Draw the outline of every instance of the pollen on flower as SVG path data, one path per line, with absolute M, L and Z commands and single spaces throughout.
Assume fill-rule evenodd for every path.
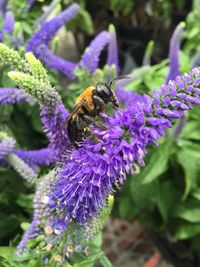
M 61 264 L 62 260 L 62 256 L 60 255 L 56 255 L 55 254 L 54 259 L 56 262 L 60 262 Z
M 44 227 L 44 230 L 47 235 L 51 235 L 54 231 L 52 227 L 48 225 Z
M 49 196 L 44 196 L 41 198 L 41 202 L 44 204 L 48 204 L 50 200 Z

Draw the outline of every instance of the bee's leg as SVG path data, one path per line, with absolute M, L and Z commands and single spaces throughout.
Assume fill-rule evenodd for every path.
M 84 115 L 82 116 L 83 118 L 86 122 L 95 126 L 98 128 L 102 129 L 100 130 L 104 130 L 108 129 L 106 126 L 99 122 L 95 120 L 95 118 L 88 115 Z
M 95 143 L 99 143 L 99 139 L 98 138 L 92 131 L 89 127 L 88 127 L 84 129 L 84 132 L 87 137 Z

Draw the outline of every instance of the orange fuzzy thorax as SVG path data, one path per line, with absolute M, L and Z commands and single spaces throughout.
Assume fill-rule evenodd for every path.
M 76 104 L 78 104 L 83 101 L 85 100 L 85 104 L 86 108 L 90 111 L 93 111 L 95 107 L 94 106 L 93 100 L 92 98 L 93 90 L 96 88 L 93 86 L 89 86 L 91 87 L 86 88 L 86 90 L 78 96 L 76 100 Z

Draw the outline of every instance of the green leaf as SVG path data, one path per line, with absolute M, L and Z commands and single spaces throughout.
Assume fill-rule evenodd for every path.
M 0 257 L 2 257 L 6 258 L 6 259 L 10 257 L 14 254 L 15 250 L 15 248 L 13 247 L 0 247 Z
M 188 121 L 183 130 L 180 136 L 180 138 L 191 139 L 196 140 L 200 140 L 200 131 L 199 133 L 200 125 L 199 120 L 197 121 Z
M 98 252 L 89 256 L 88 259 L 82 261 L 73 265 L 75 267 L 93 267 L 96 262 L 101 259 L 101 258 L 103 254 L 103 252 L 99 251 L 101 252 Z
M 171 213 L 174 207 L 174 203 L 179 203 L 181 197 L 180 194 L 174 186 L 174 184 L 173 183 L 169 181 L 164 181 L 166 182 L 161 182 L 157 184 L 156 189 L 156 196 L 157 194 L 156 203 L 157 205 L 164 222 L 167 222 L 169 219 L 171 215 Z
M 105 256 L 107 255 L 103 255 L 100 259 L 100 263 L 105 267 L 112 267 L 113 266 L 109 259 Z
M 122 196 L 119 203 L 119 208 L 120 218 L 125 219 L 131 220 L 138 214 L 138 210 L 136 206 L 135 207 L 131 197 L 130 192 L 129 195 L 122 195 Z
M 200 152 L 199 154 L 200 149 L 200 145 L 198 145 L 188 141 L 189 142 L 184 141 L 182 144 L 181 148 L 178 152 L 177 157 L 177 159 L 179 163 L 182 167 L 184 171 L 185 175 L 185 189 L 183 197 L 184 200 L 188 195 L 193 187 L 195 186 L 198 172 L 200 169 Z
M 24 222 L 20 224 L 21 228 L 25 231 L 27 230 L 30 225 L 30 223 Z
M 184 223 L 186 224 L 181 224 L 178 228 L 178 229 L 175 234 L 174 236 L 175 240 L 182 240 L 190 238 L 197 235 L 198 234 L 200 234 L 200 226 L 199 222 L 198 224 L 188 223 Z
M 162 174 L 165 172 L 168 166 L 168 162 L 169 158 L 173 151 L 173 149 L 170 145 L 169 143 L 165 143 L 161 145 L 160 145 L 158 149 L 152 154 L 150 161 L 147 166 L 143 169 L 140 175 L 141 180 L 142 178 L 143 184 L 150 183 L 156 179 Z
M 33 262 L 30 266 L 31 267 L 43 267 L 44 265 L 43 266 L 42 256 L 41 255 L 36 259 L 37 260 Z
M 200 188 L 198 188 L 198 189 L 193 192 L 192 191 L 192 196 L 196 199 L 200 201 Z
M 173 211 L 173 216 L 179 218 L 183 219 L 189 222 L 194 223 L 200 222 L 200 208 L 195 208 L 195 207 L 193 208 L 182 207 L 178 208 L 174 213 Z

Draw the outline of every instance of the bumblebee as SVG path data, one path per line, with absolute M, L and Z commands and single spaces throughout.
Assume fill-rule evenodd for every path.
M 97 118 L 101 112 L 106 112 L 109 103 L 111 103 L 114 109 L 119 107 L 117 98 L 112 89 L 112 87 L 118 80 L 130 78 L 126 76 L 122 76 L 117 78 L 116 78 L 109 83 L 99 83 L 95 86 L 90 86 L 82 93 L 77 97 L 75 105 L 68 118 L 64 124 L 62 128 L 67 125 L 68 136 L 72 145 L 76 148 L 80 142 L 86 137 L 93 139 L 94 141 L 98 141 L 97 137 L 94 135 L 88 125 L 93 125 L 103 130 L 108 129 L 104 125 L 97 120 Z

